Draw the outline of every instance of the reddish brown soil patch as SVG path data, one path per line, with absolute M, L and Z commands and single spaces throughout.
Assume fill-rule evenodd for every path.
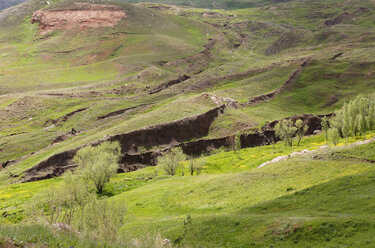
M 121 20 L 126 17 L 125 12 L 120 7 L 112 5 L 106 5 L 82 3 L 77 3 L 65 8 L 54 10 L 41 10 L 33 13 L 31 20 L 31 23 L 39 23 L 41 34 L 45 34 L 55 30 L 69 30 L 77 27 L 83 30 L 88 28 L 105 27 L 113 27 Z

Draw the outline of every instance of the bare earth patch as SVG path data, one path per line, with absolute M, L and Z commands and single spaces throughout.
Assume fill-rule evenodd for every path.
M 43 10 L 34 12 L 30 23 L 39 23 L 40 30 L 40 34 L 45 34 L 55 30 L 69 30 L 77 27 L 83 30 L 88 28 L 105 27 L 113 27 L 127 15 L 122 8 L 112 5 L 91 4 L 85 3 L 77 3 L 65 8 L 54 10 Z

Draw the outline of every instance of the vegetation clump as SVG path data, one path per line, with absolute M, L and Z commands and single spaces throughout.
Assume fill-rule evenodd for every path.
M 191 176 L 195 175 L 193 174 L 200 175 L 206 162 L 206 160 L 202 158 L 201 159 L 197 159 L 191 158 L 188 163 L 188 169 Z
M 375 127 L 375 98 L 360 96 L 355 99 L 349 102 L 344 104 L 342 108 L 336 111 L 335 112 L 333 117 L 329 120 L 330 128 L 332 129 L 330 132 L 334 144 L 339 137 L 345 138 L 345 143 L 351 135 L 353 139 L 358 133 L 362 135 L 364 140 L 366 139 L 366 133 L 370 132 L 372 138 L 372 134 Z M 328 126 L 328 120 L 327 120 L 321 124 L 327 126 Z M 328 134 L 328 127 L 327 129 L 327 136 Z
M 275 129 L 276 136 L 280 137 L 280 139 L 284 140 L 285 144 L 285 148 L 288 144 L 291 148 L 293 145 L 293 138 L 297 131 L 297 127 L 294 126 L 292 121 L 290 120 L 282 120 L 276 124 Z
M 182 162 L 186 160 L 187 156 L 183 153 L 182 148 L 178 147 L 174 148 L 173 148 L 158 159 L 157 165 L 157 169 L 162 171 L 167 175 L 174 176 L 181 167 L 182 166 Z
M 73 172 L 68 172 L 63 175 L 62 179 L 63 181 L 59 187 L 54 187 L 42 192 L 35 196 L 27 210 L 27 214 L 38 223 L 45 224 L 67 231 L 87 234 L 99 239 L 112 240 L 116 239 L 119 228 L 123 226 L 126 214 L 126 209 L 125 205 L 122 201 L 112 203 L 104 199 L 100 199 L 97 194 L 101 194 L 105 185 L 117 171 L 120 154 L 120 147 L 118 143 L 111 143 L 107 142 L 95 147 L 92 146 L 81 149 L 77 154 L 74 160 L 78 164 L 78 168 Z
M 95 147 L 93 146 L 86 147 L 78 151 L 77 155 L 75 156 L 74 161 L 78 164 L 78 168 L 76 173 L 82 176 L 82 178 L 94 184 L 98 193 L 102 193 L 105 184 L 109 182 L 111 177 L 116 174 L 119 167 L 118 163 L 120 159 L 121 154 L 120 150 L 121 150 L 119 143 L 112 143 L 106 142 Z

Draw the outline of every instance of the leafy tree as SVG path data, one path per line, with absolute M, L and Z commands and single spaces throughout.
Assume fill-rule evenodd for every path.
M 326 116 L 322 118 L 321 122 L 322 130 L 324 133 L 325 137 L 326 145 L 328 145 L 328 137 L 329 123 L 328 116 L 327 118 Z
M 369 103 L 369 112 L 367 118 L 366 116 L 367 123 L 369 130 L 371 133 L 371 137 L 373 137 L 373 131 L 375 128 L 375 100 L 374 100 Z
M 125 223 L 125 218 L 127 213 L 127 209 L 124 202 L 118 201 L 111 201 L 107 199 L 97 200 L 91 202 L 87 207 L 85 214 L 85 227 L 88 233 L 89 233 L 96 237 L 103 237 L 107 240 L 111 240 L 113 241 L 116 239 L 118 231 Z
M 177 170 L 180 168 L 181 164 L 185 159 L 186 161 L 186 155 L 185 155 L 180 147 L 172 149 L 161 157 L 159 157 L 157 165 L 158 169 L 159 169 L 165 172 L 165 174 L 173 176 L 176 175 Z
M 288 145 L 292 147 L 293 145 L 293 136 L 296 134 L 297 128 L 293 126 L 293 124 L 291 120 L 283 120 L 281 121 L 276 124 L 275 129 L 276 136 L 277 136 L 285 142 L 285 147 Z
M 295 123 L 296 129 L 297 127 L 297 129 L 296 133 L 297 131 L 298 142 L 298 146 L 300 146 L 300 143 L 303 137 L 306 133 L 309 127 L 309 126 L 304 123 L 301 119 L 298 119 Z
M 233 149 L 234 148 L 233 150 L 236 152 L 241 150 L 241 132 L 238 131 L 235 135 L 234 140 L 234 145 Z
M 358 109 L 358 113 L 355 119 L 356 119 L 356 121 L 357 129 L 363 134 L 364 138 L 365 141 L 366 137 L 366 132 L 368 129 L 368 121 L 367 117 L 369 116 L 369 103 L 368 99 L 364 97 L 359 97 L 361 98 L 356 99 L 356 106 Z
M 189 161 L 188 166 L 190 174 L 192 177 L 194 174 L 199 175 L 201 173 L 206 162 L 203 158 L 199 159 L 197 159 L 191 158 Z
M 52 188 L 45 191 L 40 194 L 37 194 L 31 202 L 31 204 L 27 209 L 27 214 L 39 222 L 46 222 L 51 225 L 55 223 L 64 223 L 68 225 L 74 225 L 80 232 L 82 229 L 82 225 L 83 211 L 85 208 L 91 201 L 96 199 L 95 194 L 81 178 L 69 172 L 62 176 L 63 181 L 60 187 Z
M 339 136 L 339 131 L 335 128 L 330 128 L 328 132 L 332 142 L 336 147 L 339 142 L 340 134 Z
M 119 162 L 121 155 L 121 150 L 120 146 L 118 142 L 106 142 L 96 146 L 89 146 L 79 150 L 74 159 L 74 160 L 78 165 L 77 173 L 81 176 L 86 180 L 94 184 L 98 193 L 102 193 L 105 184 L 109 182 L 112 176 L 116 174 L 119 167 Z
M 349 136 L 354 137 L 359 131 L 363 136 L 366 140 L 366 132 L 370 131 L 372 137 L 372 133 L 375 127 L 375 99 L 373 98 L 358 96 L 357 98 L 347 103 L 345 103 L 343 107 L 335 112 L 335 116 L 330 119 L 331 128 L 332 127 L 336 128 L 340 136 L 344 138 L 346 143 Z

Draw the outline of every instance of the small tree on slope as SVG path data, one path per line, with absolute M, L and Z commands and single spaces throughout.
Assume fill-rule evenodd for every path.
M 300 119 L 295 122 L 295 125 L 297 129 L 298 145 L 299 147 L 300 145 L 300 143 L 303 137 L 306 133 L 309 127 L 309 126 L 304 123 L 301 119 Z
M 113 143 L 106 142 L 95 147 L 93 146 L 86 147 L 78 151 L 77 155 L 75 156 L 74 160 L 78 165 L 77 173 L 81 176 L 86 180 L 93 183 L 96 187 L 97 193 L 102 193 L 105 184 L 109 182 L 111 177 L 116 174 L 119 166 L 119 162 L 121 155 L 119 142 Z
M 283 120 L 279 122 L 276 124 L 275 129 L 276 136 L 277 136 L 285 142 L 285 147 L 288 145 L 292 147 L 293 145 L 293 141 L 292 139 L 295 134 L 297 130 L 297 128 L 293 126 L 293 124 L 291 120 Z
M 322 118 L 321 122 L 322 130 L 324 133 L 325 137 L 326 145 L 328 145 L 328 135 L 329 125 L 328 116 L 327 118 L 326 116 Z
M 168 152 L 164 155 L 158 159 L 157 168 L 165 172 L 165 174 L 173 176 L 176 175 L 177 170 L 180 168 L 181 164 L 185 159 L 186 161 L 186 156 L 183 152 L 181 148 L 173 148 Z

